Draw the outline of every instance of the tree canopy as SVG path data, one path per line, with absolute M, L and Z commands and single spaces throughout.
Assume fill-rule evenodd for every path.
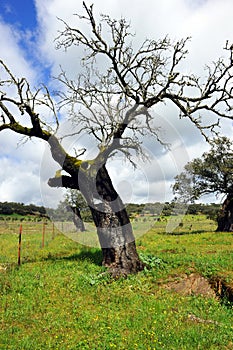
M 233 142 L 226 137 L 220 137 L 214 139 L 211 143 L 211 147 L 209 151 L 202 154 L 201 158 L 196 158 L 186 164 L 183 172 L 175 177 L 175 183 L 173 187 L 174 192 L 181 198 L 188 200 L 195 200 L 206 194 L 214 193 L 217 194 L 225 194 L 225 195 L 233 193 Z
M 197 158 L 190 162 L 186 165 L 183 172 L 175 177 L 175 183 L 172 190 L 177 194 L 180 199 L 187 202 L 191 200 L 195 200 L 206 194 L 215 193 L 216 195 L 220 194 L 224 195 L 225 199 L 222 205 L 222 209 L 218 218 L 218 231 L 233 231 L 233 142 L 226 137 L 220 137 L 214 139 L 211 143 L 211 147 L 209 151 L 204 153 L 200 158 Z

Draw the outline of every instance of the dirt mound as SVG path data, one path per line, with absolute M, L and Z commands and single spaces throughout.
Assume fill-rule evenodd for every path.
M 224 299 L 230 302 L 231 304 L 233 301 L 233 286 L 232 282 L 231 284 L 225 281 L 223 278 L 219 277 L 212 277 L 209 281 L 216 294 L 217 297 L 224 300 Z
M 208 297 L 216 297 L 216 294 L 208 280 L 199 274 L 193 273 L 189 275 L 185 274 L 166 284 L 165 288 L 176 292 L 182 295 L 200 295 Z

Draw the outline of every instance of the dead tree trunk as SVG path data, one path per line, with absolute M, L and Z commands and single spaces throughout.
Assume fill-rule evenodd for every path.
M 231 193 L 227 195 L 227 197 L 223 203 L 221 210 L 221 211 L 217 220 L 218 222 L 218 226 L 216 230 L 218 232 L 232 232 L 233 230 L 233 194 Z

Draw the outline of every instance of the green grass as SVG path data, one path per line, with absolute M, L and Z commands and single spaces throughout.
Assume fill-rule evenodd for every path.
M 197 272 L 207 277 L 221 276 L 233 283 L 233 253 L 233 233 L 214 233 L 214 223 L 202 217 L 188 217 L 183 218 L 183 226 L 179 226 L 172 234 L 166 234 L 166 221 L 158 222 L 142 237 L 143 223 L 139 221 L 134 223 L 138 236 L 138 251 L 150 264 L 153 268 L 127 278 L 112 281 L 101 266 L 101 251 L 97 248 L 88 248 L 56 232 L 55 239 L 52 239 L 52 225 L 46 225 L 45 248 L 41 248 L 41 223 L 23 223 L 22 265 L 17 267 L 17 254 L 18 226 L 8 226 L 0 235 L 0 265 L 7 268 L 0 273 L 1 291 L 0 349 L 40 350 L 55 349 L 63 350 L 104 349 L 139 349 L 143 350 L 156 349 L 233 349 L 233 305 L 221 303 L 218 299 L 198 296 L 183 296 L 164 288 L 163 283 L 176 276 Z M 212 322 L 195 322 L 190 319 L 190 315 Z

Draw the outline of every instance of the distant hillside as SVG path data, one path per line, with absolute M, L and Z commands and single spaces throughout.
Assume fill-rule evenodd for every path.
M 7 215 L 9 216 L 14 214 L 19 215 L 28 216 L 26 215 L 42 216 L 46 216 L 51 218 L 56 221 L 56 220 L 67 221 L 72 220 L 73 214 L 71 210 L 67 210 L 67 206 L 62 201 L 56 209 L 46 208 L 42 206 L 37 206 L 33 204 L 26 205 L 22 203 L 8 202 L 0 202 L 0 215 Z M 174 206 L 174 202 L 168 203 L 170 202 L 163 203 L 155 202 L 157 203 L 138 204 L 130 203 L 126 204 L 126 208 L 128 213 L 131 218 L 139 216 L 167 216 L 174 215 L 173 210 Z M 196 215 L 197 214 L 203 214 L 212 219 L 216 219 L 217 216 L 220 209 L 220 205 L 212 203 L 210 204 L 191 204 L 187 206 L 187 210 L 186 214 Z M 83 220 L 87 222 L 92 220 L 90 211 L 87 206 L 84 208 L 80 208 Z M 178 215 L 178 208 L 176 204 L 176 212 Z
M 8 202 L 0 202 L 0 214 L 5 215 L 10 215 L 14 214 L 23 215 L 31 215 L 44 216 L 46 213 L 46 209 L 42 206 L 37 206 L 33 204 L 26 205 L 22 203 Z
M 174 202 L 167 202 L 163 203 L 157 202 L 156 203 L 136 204 L 130 203 L 125 205 L 130 216 L 134 217 L 138 215 L 142 216 L 146 215 L 157 216 L 166 216 L 175 215 L 173 210 L 176 205 L 176 215 L 179 214 L 179 204 Z M 193 203 L 186 206 L 186 214 L 196 215 L 201 214 L 205 215 L 210 218 L 215 219 L 220 209 L 220 205 L 213 203 L 207 204 L 197 203 Z M 183 205 L 180 205 L 180 213 L 183 213 Z

